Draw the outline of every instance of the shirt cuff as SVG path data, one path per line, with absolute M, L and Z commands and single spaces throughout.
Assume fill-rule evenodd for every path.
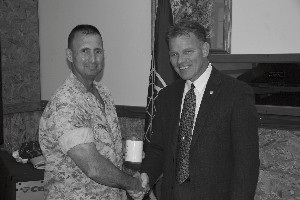
M 81 144 L 94 142 L 93 134 L 91 129 L 89 128 L 80 128 L 69 131 L 63 134 L 59 139 L 59 144 L 64 154 L 66 154 L 69 150 L 77 145 Z

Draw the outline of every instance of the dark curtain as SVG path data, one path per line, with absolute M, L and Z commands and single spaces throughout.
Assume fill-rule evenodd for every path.
M 168 29 L 173 23 L 173 19 L 171 6 L 169 0 L 158 0 L 155 22 L 154 43 L 154 49 L 152 53 L 152 60 L 150 72 L 147 102 L 146 112 L 145 125 L 144 150 L 146 149 L 151 139 L 152 131 L 152 121 L 155 116 L 155 108 L 154 103 L 160 89 L 171 83 L 178 78 L 176 73 L 171 66 L 169 60 L 169 52 L 168 45 L 166 41 L 166 33 Z
M 2 62 L 1 47 L 1 37 L 0 39 L 0 87 L 1 85 L 0 94 L 0 113 L 1 117 L 0 124 L 0 145 L 3 144 L 4 140 L 3 135 L 3 109 L 2 94 Z

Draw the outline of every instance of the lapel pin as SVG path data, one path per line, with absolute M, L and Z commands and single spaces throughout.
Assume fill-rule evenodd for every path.
M 213 91 L 210 91 L 210 95 L 214 94 L 213 93 Z

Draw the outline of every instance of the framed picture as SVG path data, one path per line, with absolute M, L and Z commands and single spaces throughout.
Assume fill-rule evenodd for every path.
M 207 37 L 210 43 L 210 54 L 229 54 L 231 45 L 231 34 L 232 4 L 232 0 L 169 0 L 172 8 L 173 22 L 177 23 L 176 22 L 182 19 L 190 19 L 199 21 L 207 30 Z
M 231 45 L 231 33 L 232 5 L 232 0 L 214 0 L 214 2 L 212 16 L 213 23 L 212 24 L 212 35 L 210 38 L 211 49 L 210 52 L 211 54 L 222 53 L 230 53 Z

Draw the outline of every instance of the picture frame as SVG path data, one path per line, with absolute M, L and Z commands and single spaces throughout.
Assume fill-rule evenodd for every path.
M 203 27 L 207 29 L 207 38 L 210 44 L 210 54 L 230 54 L 231 50 L 231 42 L 232 20 L 232 0 L 170 0 L 171 8 L 172 8 L 173 22 L 175 23 L 180 20 L 187 19 L 198 20 Z M 152 12 L 152 17 L 154 13 L 156 12 Z
M 212 17 L 213 22 L 212 29 L 213 35 L 210 39 L 211 48 L 210 49 L 210 54 L 230 54 L 231 50 L 231 42 L 232 20 L 232 0 L 213 0 L 214 4 L 213 8 Z

